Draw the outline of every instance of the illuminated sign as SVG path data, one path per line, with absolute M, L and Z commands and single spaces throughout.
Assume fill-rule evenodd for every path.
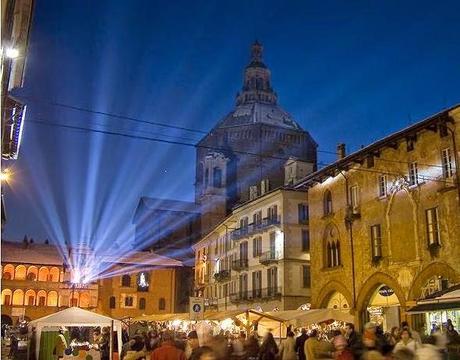
M 137 283 L 138 291 L 140 291 L 145 292 L 149 290 L 149 274 L 146 272 L 140 272 L 138 275 L 137 279 Z

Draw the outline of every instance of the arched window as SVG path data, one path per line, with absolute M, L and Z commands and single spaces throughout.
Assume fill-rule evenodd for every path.
M 14 278 L 14 266 L 10 264 L 7 264 L 3 269 L 3 274 L 2 278 L 5 280 L 13 280 Z
M 38 268 L 35 266 L 30 266 L 27 270 L 27 280 L 34 281 L 36 281 L 38 277 Z
M 47 306 L 52 306 L 54 307 L 58 305 L 58 295 L 56 291 L 50 291 L 48 294 L 47 302 Z
M 131 285 L 131 279 L 130 275 L 123 275 L 122 278 L 122 282 L 121 286 L 124 287 L 130 287 Z
M 332 267 L 340 266 L 341 264 L 340 244 L 339 240 L 335 240 L 337 241 L 328 241 L 326 250 L 327 254 L 327 267 L 331 268 Z
M 139 301 L 139 309 L 144 310 L 146 307 L 146 299 L 144 298 L 140 298 Z
M 15 270 L 15 279 L 18 280 L 25 280 L 26 278 L 26 267 L 23 265 L 18 265 Z
M 34 306 L 35 304 L 36 294 L 34 290 L 29 289 L 29 290 L 26 291 L 25 296 L 25 305 L 28 306 Z
M 6 289 L 2 290 L 2 305 L 6 306 L 10 306 L 12 302 L 12 291 L 9 289 Z
M 332 196 L 330 190 L 326 190 L 326 191 L 324 194 L 324 215 L 327 215 L 332 214 L 332 209 L 333 211 L 332 204 Z
M 159 310 L 165 310 L 166 308 L 166 302 L 164 298 L 160 298 L 159 301 Z
M 47 267 L 41 267 L 39 271 L 38 278 L 39 281 L 48 281 L 48 279 L 49 271 Z
M 44 290 L 40 290 L 37 294 L 37 306 L 42 306 L 40 307 L 46 306 L 47 294 Z
M 13 298 L 12 305 L 24 305 L 24 291 L 20 289 L 18 289 L 13 292 Z
M 110 309 L 115 309 L 116 307 L 116 298 L 113 296 L 111 296 L 109 300 L 109 305 Z
M 82 293 L 80 296 L 80 304 L 79 306 L 83 308 L 88 308 L 90 305 L 90 298 L 88 293 Z
M 70 306 L 74 307 L 78 307 L 79 305 L 79 294 L 78 292 L 73 294 L 72 293 L 70 300 Z
M 60 271 L 57 267 L 53 267 L 50 269 L 49 276 L 49 281 L 54 282 L 59 282 L 60 272 Z
M 216 167 L 214 167 L 213 170 L 213 187 L 219 188 L 222 187 L 222 171 L 220 168 Z

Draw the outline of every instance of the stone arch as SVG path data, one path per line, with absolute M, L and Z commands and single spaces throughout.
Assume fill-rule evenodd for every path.
M 367 305 L 375 291 L 378 287 L 384 284 L 392 288 L 400 303 L 400 308 L 405 308 L 406 299 L 404 293 L 399 284 L 395 279 L 388 275 L 384 273 L 380 272 L 376 272 L 364 281 L 364 284 L 359 291 L 356 303 L 356 308 L 361 318 L 363 311 L 367 310 Z
M 353 307 L 352 295 L 345 285 L 340 282 L 335 280 L 331 280 L 323 286 L 320 292 L 316 298 L 318 299 L 315 304 L 315 308 L 325 308 L 331 297 L 335 292 L 341 293 L 346 299 L 351 308 Z
M 411 300 L 417 300 L 422 296 L 421 291 L 423 286 L 434 276 L 441 276 L 449 279 L 456 283 L 456 282 L 460 282 L 460 274 L 455 271 L 452 267 L 447 264 L 443 262 L 433 262 L 426 266 L 421 272 L 417 274 L 414 280 L 410 289 L 408 299 Z

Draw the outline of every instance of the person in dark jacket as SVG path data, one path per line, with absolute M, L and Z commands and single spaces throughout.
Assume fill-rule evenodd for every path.
M 266 335 L 262 344 L 259 351 L 259 360 L 274 360 L 279 351 L 277 345 L 271 332 L 268 332 Z
M 360 359 L 363 352 L 363 345 L 360 336 L 355 330 L 354 324 L 350 323 L 347 323 L 345 327 L 346 332 L 345 335 L 346 340 L 347 338 L 348 348 L 353 352 L 355 359 Z
M 302 328 L 301 333 L 301 334 L 296 340 L 296 345 L 295 349 L 298 355 L 298 359 L 301 360 L 306 360 L 306 356 L 304 351 L 304 347 L 305 343 L 308 338 L 307 332 L 306 329 Z

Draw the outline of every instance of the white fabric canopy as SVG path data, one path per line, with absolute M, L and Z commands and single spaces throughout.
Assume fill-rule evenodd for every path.
M 121 354 L 122 342 L 122 336 L 121 338 L 122 328 L 121 321 L 77 307 L 71 307 L 56 313 L 34 320 L 29 323 L 29 326 L 36 328 L 37 343 L 36 352 L 36 358 L 39 359 L 39 354 L 41 334 L 44 328 L 49 327 L 63 326 L 76 327 L 113 327 L 113 331 L 117 331 L 118 345 L 118 353 Z

